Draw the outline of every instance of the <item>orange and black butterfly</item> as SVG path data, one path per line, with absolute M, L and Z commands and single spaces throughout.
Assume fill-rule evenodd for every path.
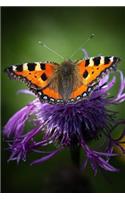
M 91 57 L 88 59 L 84 59 L 76 61 L 67 60 L 59 64 L 52 62 L 42 62 L 26 63 L 18 65 L 13 65 L 7 68 L 6 71 L 11 78 L 21 80 L 25 82 L 29 88 L 33 92 L 38 96 L 41 102 L 56 103 L 74 103 L 81 100 L 87 96 L 99 82 L 99 79 L 105 75 L 114 68 L 116 68 L 117 64 L 120 59 L 118 57 L 110 56 L 100 56 L 96 57 Z

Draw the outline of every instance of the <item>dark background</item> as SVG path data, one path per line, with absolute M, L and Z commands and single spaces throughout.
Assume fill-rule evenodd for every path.
M 17 64 L 27 62 L 42 61 L 47 60 L 61 62 L 62 60 L 58 57 L 42 47 L 38 45 L 38 40 L 42 41 L 65 57 L 67 58 L 72 54 L 74 50 L 81 46 L 91 33 L 95 33 L 96 37 L 85 46 L 91 56 L 95 56 L 99 54 L 106 55 L 112 55 L 119 56 L 122 61 L 119 65 L 119 69 L 125 73 L 125 7 L 50 7 L 3 7 L 2 10 L 2 127 L 14 113 L 34 98 L 26 95 L 16 95 L 16 91 L 26 87 L 23 83 L 9 80 L 3 72 L 3 69 L 12 64 Z M 125 178 L 125 158 L 112 160 L 114 165 L 121 168 L 121 172 L 119 173 L 98 172 L 97 176 L 94 176 L 89 166 L 81 176 L 78 171 L 72 164 L 68 149 L 41 165 L 35 166 L 30 166 L 29 164 L 31 159 L 36 158 L 33 154 L 28 158 L 26 162 L 18 165 L 14 162 L 6 163 L 9 155 L 5 149 L 6 145 L 3 141 L 2 150 L 2 192 L 82 192 L 125 192 L 124 182 Z M 125 103 L 114 107 L 111 108 L 118 111 L 120 117 L 125 117 Z M 115 95 L 117 92 L 119 80 L 118 82 L 111 92 L 111 95 Z M 78 54 L 74 56 L 74 59 L 78 59 L 82 57 L 82 52 L 78 52 Z

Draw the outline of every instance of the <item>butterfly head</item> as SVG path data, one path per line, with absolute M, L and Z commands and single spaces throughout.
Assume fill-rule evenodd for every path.
M 75 65 L 73 61 L 71 60 L 65 60 L 65 61 L 61 63 L 60 67 L 62 68 L 62 73 L 68 74 L 67 73 L 69 74 L 72 70 L 73 70 Z

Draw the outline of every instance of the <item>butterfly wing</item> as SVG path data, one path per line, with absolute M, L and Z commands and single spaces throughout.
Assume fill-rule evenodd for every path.
M 76 62 L 75 73 L 80 75 L 78 76 L 82 81 L 82 84 L 78 87 L 76 86 L 72 92 L 70 96 L 70 98 L 72 101 L 77 100 L 79 100 L 83 98 L 88 95 L 88 93 L 92 91 L 92 90 L 98 83 L 100 79 L 101 78 L 114 68 L 116 68 L 117 64 L 120 59 L 117 57 L 112 56 L 110 57 L 98 56 L 100 57 L 92 57 L 88 59 L 84 60 L 79 60 L 81 61 Z
M 58 93 L 56 89 L 50 88 L 49 87 L 49 86 L 54 78 L 55 75 L 59 65 L 56 63 L 50 63 L 36 62 L 34 63 L 27 63 L 19 65 L 13 65 L 9 67 L 5 70 L 8 74 L 10 78 L 20 80 L 26 83 L 30 90 L 32 90 L 40 99 L 42 101 L 48 102 L 52 100 L 53 103 L 54 99 L 60 99 L 61 97 Z
M 31 63 L 27 63 L 19 65 L 13 65 L 6 69 L 6 71 L 10 77 L 11 78 L 21 80 L 26 83 L 30 90 L 31 90 L 39 97 L 41 102 L 58 103 L 69 102 L 73 102 L 78 101 L 87 96 L 90 91 L 98 84 L 100 78 L 106 74 L 107 74 L 107 71 L 112 70 L 110 69 L 115 68 L 119 60 L 119 58 L 113 56 L 111 57 L 107 57 L 101 56 L 99 57 L 92 57 L 88 59 L 79 61 L 72 65 L 75 66 L 71 71 L 72 72 L 69 77 L 69 75 L 65 75 L 67 77 L 63 78 L 64 75 L 62 74 L 66 70 L 70 71 L 69 70 L 69 62 L 66 66 L 63 64 L 61 68 L 59 67 L 61 66 L 56 63 L 47 63 L 39 62 Z M 71 89 L 70 93 L 68 89 L 68 96 L 67 94 L 65 90 L 66 90 L 66 86 Z M 64 100 L 65 92 L 68 99 Z M 61 87 L 59 85 L 60 81 L 62 83 Z M 62 72 L 61 71 L 57 68 L 63 69 L 62 70 Z M 63 88 L 63 91 L 60 89 L 61 88 Z M 66 68 L 64 69 L 62 68 L 64 67 Z

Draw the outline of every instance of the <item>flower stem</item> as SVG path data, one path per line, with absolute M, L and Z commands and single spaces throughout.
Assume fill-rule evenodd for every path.
M 76 145 L 74 146 L 75 145 L 71 146 L 70 145 L 70 149 L 71 159 L 74 165 L 78 168 L 80 167 L 80 147 Z

